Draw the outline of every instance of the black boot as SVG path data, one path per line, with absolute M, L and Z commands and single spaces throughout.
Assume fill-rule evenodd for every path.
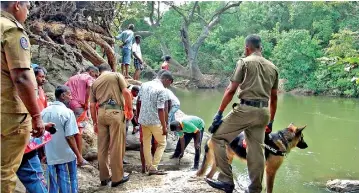
M 213 180 L 208 178 L 205 178 L 205 180 L 211 187 L 221 190 L 225 191 L 227 193 L 232 193 L 234 189 L 234 185 L 229 183 L 223 182 L 217 180 Z

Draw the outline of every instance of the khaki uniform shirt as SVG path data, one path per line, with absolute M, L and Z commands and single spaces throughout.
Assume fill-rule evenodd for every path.
M 29 113 L 19 96 L 11 79 L 10 74 L 10 70 L 15 69 L 28 69 L 34 72 L 30 66 L 31 60 L 30 48 L 30 44 L 29 39 L 23 27 L 11 14 L 1 10 L 0 24 L 1 36 L 1 113 Z M 31 73 L 34 86 L 35 90 L 37 87 L 36 81 L 34 73 Z
M 110 99 L 111 99 L 115 100 L 118 105 L 123 107 L 124 105 L 124 99 L 122 94 L 122 90 L 127 87 L 127 83 L 123 76 L 121 74 L 113 72 L 103 72 L 93 83 L 91 87 L 91 102 L 101 104 L 106 102 Z
M 231 81 L 234 82 L 240 83 L 240 88 L 238 96 L 240 99 L 255 100 L 261 100 L 268 101 L 270 97 L 272 89 L 278 89 L 278 69 L 274 64 L 263 57 L 254 53 L 249 56 L 238 61 L 236 69 L 234 73 L 231 78 Z

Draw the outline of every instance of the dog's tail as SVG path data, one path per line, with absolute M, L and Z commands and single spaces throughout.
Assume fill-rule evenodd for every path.
M 200 168 L 197 172 L 196 175 L 199 176 L 203 176 L 205 173 L 208 167 L 212 160 L 212 156 L 210 155 L 209 148 L 208 144 L 210 143 L 210 139 L 209 139 L 204 147 L 205 152 L 202 163 Z

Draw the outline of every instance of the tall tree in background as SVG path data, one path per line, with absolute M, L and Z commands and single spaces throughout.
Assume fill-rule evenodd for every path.
M 198 65 L 197 61 L 198 52 L 200 48 L 203 44 L 205 40 L 209 35 L 210 31 L 218 24 L 223 13 L 233 7 L 238 7 L 242 2 L 220 2 L 216 9 L 208 13 L 201 13 L 201 6 L 204 4 L 217 4 L 218 2 L 202 2 L 200 3 L 197 1 L 192 3 L 188 6 L 183 6 L 179 7 L 172 2 L 171 3 L 167 2 L 166 4 L 170 6 L 174 10 L 182 17 L 183 22 L 180 31 L 181 41 L 182 41 L 186 56 L 191 78 L 196 80 L 201 79 L 203 75 Z M 190 30 L 190 25 L 194 23 L 197 20 L 199 20 L 202 28 L 201 32 L 195 37 L 191 37 Z M 186 8 L 191 8 L 187 10 Z

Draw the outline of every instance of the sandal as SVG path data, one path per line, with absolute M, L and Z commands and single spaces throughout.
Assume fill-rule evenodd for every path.
M 77 165 L 80 167 L 82 167 L 86 165 L 90 165 L 90 164 L 87 160 L 83 159 L 85 160 L 80 164 Z
M 165 175 L 168 173 L 162 170 L 149 170 L 148 173 L 149 176 L 154 175 Z

